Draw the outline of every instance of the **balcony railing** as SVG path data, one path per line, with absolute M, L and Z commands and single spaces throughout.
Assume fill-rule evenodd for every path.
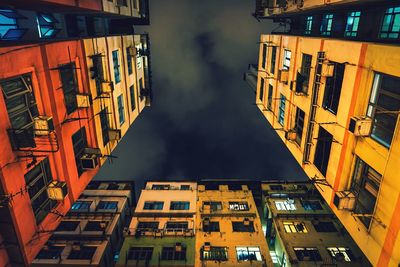
M 129 229 L 129 235 L 133 235 L 137 237 L 146 236 L 156 237 L 171 236 L 181 236 L 190 237 L 194 236 L 194 229 L 186 228 L 167 228 L 163 229 L 143 228 L 135 228 L 133 229 Z

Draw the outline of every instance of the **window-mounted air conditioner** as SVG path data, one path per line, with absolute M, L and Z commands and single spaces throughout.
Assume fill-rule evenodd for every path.
M 68 191 L 67 184 L 64 182 L 57 181 L 53 181 L 48 185 L 47 190 L 48 198 L 54 200 L 60 201 L 64 200 L 64 199 L 68 193 Z
M 110 93 L 114 91 L 114 86 L 113 82 L 106 82 L 102 83 L 102 92 L 105 93 Z
M 128 49 L 130 57 L 131 56 L 135 56 L 137 52 L 135 47 L 134 46 L 130 46 Z
M 355 201 L 356 199 L 354 194 L 350 191 L 339 191 L 335 193 L 335 194 L 333 202 L 337 209 L 340 210 L 353 210 L 355 206 Z
M 243 222 L 243 225 L 248 226 L 250 225 L 250 219 L 249 218 L 245 218 Z
M 98 164 L 98 158 L 101 157 L 101 151 L 97 148 L 85 148 L 84 151 L 83 156 L 82 154 L 81 159 L 82 169 L 87 170 L 91 169 L 95 169 Z
M 49 135 L 50 133 L 50 132 L 54 131 L 54 127 L 53 118 L 51 117 L 41 116 L 39 116 L 34 118 L 34 133 L 36 136 L 40 136 Z
M 92 103 L 92 99 L 90 95 L 86 94 L 77 94 L 76 97 L 77 104 L 78 108 L 86 108 L 90 107 Z
M 209 214 L 211 210 L 211 206 L 206 204 L 204 205 L 203 206 L 203 213 L 205 214 Z
M 182 246 L 181 242 L 176 242 L 175 245 L 175 251 L 177 252 L 181 252 L 182 250 Z
M 211 250 L 211 246 L 210 242 L 205 242 L 203 247 L 204 251 L 210 251 Z
M 285 134 L 285 139 L 289 141 L 295 141 L 297 137 L 297 134 L 295 130 L 288 130 L 290 131 L 286 131 Z
M 332 63 L 323 63 L 322 66 L 322 70 L 321 72 L 322 76 L 327 77 L 333 77 L 334 73 L 334 69 L 335 65 Z
M 278 80 L 281 82 L 286 83 L 288 82 L 289 74 L 289 70 L 283 69 L 279 70 L 278 71 Z
M 109 139 L 113 141 L 119 141 L 121 138 L 121 130 L 119 129 L 109 129 L 108 131 Z
M 372 120 L 370 118 L 366 117 L 355 116 L 350 119 L 349 127 L 348 127 L 350 132 L 351 132 L 356 136 L 369 136 L 371 131 L 372 124 Z
M 206 226 L 210 225 L 210 219 L 209 218 L 205 218 L 203 221 L 204 226 Z

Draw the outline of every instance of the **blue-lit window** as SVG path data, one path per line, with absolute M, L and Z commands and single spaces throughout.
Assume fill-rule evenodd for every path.
M 56 35 L 60 30 L 56 28 L 56 24 L 58 23 L 57 19 L 56 19 L 50 14 L 38 13 L 37 17 L 37 21 L 39 33 L 39 37 L 42 38 L 54 38 Z
M 112 52 L 113 64 L 114 73 L 115 83 L 117 84 L 121 81 L 120 74 L 120 70 L 119 59 L 118 50 L 116 50 Z
M 125 121 L 124 106 L 123 100 L 123 96 L 122 93 L 119 97 L 118 95 L 117 101 L 118 99 L 118 104 L 119 120 L 121 126 Z
M 353 11 L 355 12 L 351 12 L 348 14 L 345 32 L 345 36 L 348 37 L 356 37 L 357 35 L 358 28 L 360 19 L 361 12 L 359 11 Z
M 320 29 L 321 36 L 322 35 L 329 36 L 331 34 L 333 18 L 333 14 L 324 14 L 322 18 Z
M 133 73 L 132 62 L 132 55 L 130 53 L 130 48 L 126 48 L 127 61 L 128 73 L 128 74 L 132 74 Z
M 153 201 L 155 202 L 151 201 L 151 202 L 146 201 L 144 204 L 144 208 L 142 209 L 147 210 L 162 210 L 163 208 L 164 203 L 163 202 Z
M 387 38 L 394 39 L 399 38 L 400 30 L 400 6 L 396 7 L 388 8 L 385 13 L 382 23 L 381 30 L 379 36 L 381 38 Z
M 118 202 L 116 201 L 100 201 L 98 205 L 97 206 L 97 210 L 101 209 L 106 210 L 117 210 L 118 208 Z
M 312 28 L 313 16 L 307 16 L 306 19 L 306 25 L 305 34 L 311 34 Z
M 77 201 L 72 205 L 71 210 L 74 211 L 80 210 L 84 210 L 88 211 L 92 202 L 90 201 Z
M 170 210 L 189 210 L 190 206 L 190 202 L 176 201 L 171 201 L 170 206 Z
M 286 99 L 284 95 L 281 94 L 279 108 L 279 112 L 278 121 L 283 127 L 284 122 L 285 112 L 285 103 Z
M 0 9 L 0 39 L 3 40 L 17 40 L 21 38 L 26 31 L 26 29 L 20 29 L 18 28 L 17 19 L 20 18 L 24 18 L 18 14 L 14 11 L 9 9 Z

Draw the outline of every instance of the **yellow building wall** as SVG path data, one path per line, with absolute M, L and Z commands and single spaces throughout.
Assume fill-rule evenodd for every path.
M 269 73 L 271 48 L 268 48 L 266 72 L 259 72 L 256 99 L 256 103 L 273 128 L 278 129 L 277 133 L 310 178 L 325 179 L 332 187 L 322 186 L 321 193 L 359 246 L 373 265 L 386 266 L 397 266 L 400 262 L 399 232 L 400 224 L 400 216 L 394 212 L 400 208 L 400 184 L 397 179 L 400 168 L 400 151 L 399 122 L 389 150 L 369 137 L 356 137 L 347 130 L 350 117 L 365 115 L 369 100 L 374 72 L 379 72 L 399 77 L 400 48 L 393 46 L 309 38 L 261 35 L 260 55 L 262 54 L 262 42 L 277 46 L 275 74 L 275 78 L 267 78 L 273 76 Z M 323 176 L 313 164 L 303 164 L 302 161 L 311 101 L 310 99 L 317 55 L 317 51 L 325 51 L 328 60 L 346 64 L 338 111 L 336 115 L 322 108 L 325 78 L 323 78 L 319 93 L 319 99 L 316 120 L 326 130 L 331 133 L 337 142 L 332 142 L 330 157 L 326 177 Z M 332 202 L 335 191 L 342 191 L 350 188 L 355 160 L 355 154 L 383 176 L 376 206 L 375 219 L 368 230 L 350 211 L 337 210 Z M 266 110 L 268 95 L 268 84 L 272 84 L 274 88 L 274 99 L 280 98 L 281 92 L 286 98 L 284 131 L 294 126 L 295 106 L 299 107 L 306 113 L 301 146 L 285 139 L 282 127 L 277 121 L 279 100 L 273 100 L 273 113 Z M 289 84 L 296 79 L 295 72 L 299 70 L 301 65 L 301 52 L 313 55 L 308 96 L 299 96 L 290 91 Z M 286 85 L 276 80 L 276 75 L 283 62 L 283 48 L 291 49 L 292 53 L 289 75 L 289 83 Z M 264 101 L 259 100 L 261 78 L 266 78 L 264 93 Z M 316 140 L 312 139 L 314 144 L 311 150 L 310 161 L 313 162 Z M 318 127 L 314 127 L 313 139 L 318 137 Z M 259 61 L 259 70 L 261 67 L 261 55 Z
M 139 10 L 140 6 L 139 5 L 139 1 L 141 0 L 126 0 L 127 5 L 125 6 L 121 6 L 117 4 L 119 0 L 103 0 L 103 11 L 128 16 L 136 17 L 140 17 Z

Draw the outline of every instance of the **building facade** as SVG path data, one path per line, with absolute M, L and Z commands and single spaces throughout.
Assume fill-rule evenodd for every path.
M 174 182 L 167 181 L 163 182 L 147 182 L 140 196 L 120 253 L 117 266 L 195 266 L 196 203 L 197 193 L 197 184 L 193 182 Z
M 122 245 L 124 230 L 128 224 L 132 215 L 135 203 L 134 187 L 133 183 L 114 181 L 92 182 L 88 186 L 81 196 L 72 206 L 68 213 L 62 218 L 61 222 L 56 229 L 52 232 L 51 236 L 45 245 L 36 256 L 31 265 L 32 266 L 103 266 L 101 267 L 113 266 L 117 255 Z
M 309 266 L 316 265 L 321 266 L 326 265 L 333 266 L 370 266 L 369 261 L 365 257 L 347 232 L 316 189 L 312 183 L 269 181 L 262 184 L 263 198 L 264 202 L 263 207 L 263 227 L 274 262 L 274 266 Z

